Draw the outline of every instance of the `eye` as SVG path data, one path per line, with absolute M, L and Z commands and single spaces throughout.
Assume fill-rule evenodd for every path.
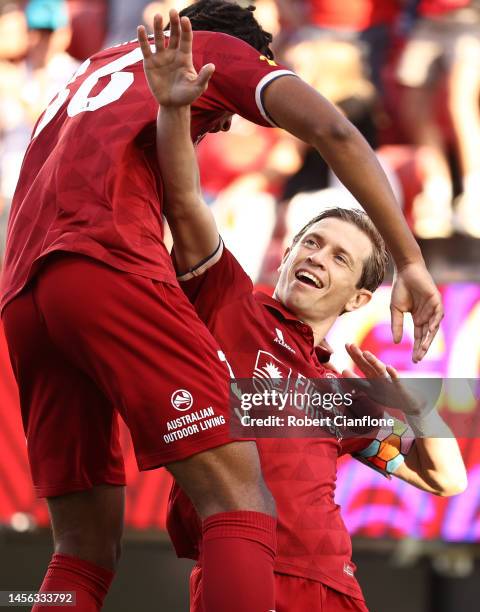
M 315 240 L 311 238 L 307 238 L 302 242 L 307 246 L 316 247 L 317 245 L 317 244 Z
M 340 263 L 346 265 L 348 264 L 347 260 L 345 256 L 341 254 L 337 254 L 336 256 L 335 254 L 335 259 Z

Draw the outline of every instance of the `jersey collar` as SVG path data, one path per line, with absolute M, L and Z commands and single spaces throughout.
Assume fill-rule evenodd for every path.
M 312 345 L 313 343 L 313 333 L 310 327 L 301 321 L 280 302 L 274 298 L 262 292 L 255 292 L 254 297 L 256 301 L 269 309 L 288 322 L 297 323 L 302 323 L 303 326 L 307 326 L 311 330 Z M 320 363 L 326 363 L 330 360 L 333 350 L 327 341 L 324 339 L 320 345 L 314 348 L 317 358 Z

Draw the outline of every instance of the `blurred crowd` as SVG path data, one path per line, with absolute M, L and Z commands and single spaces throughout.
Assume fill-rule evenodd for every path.
M 256 0 L 256 16 L 265 29 L 275 34 L 275 60 L 294 69 L 299 75 L 339 107 L 375 149 L 415 234 L 421 238 L 445 238 L 457 231 L 480 239 L 480 0 Z M 215 210 L 224 237 L 252 276 L 260 283 L 270 283 L 289 235 L 323 206 L 336 205 L 358 206 L 316 152 L 279 130 L 261 128 L 236 117 L 229 133 L 207 137 L 198 148 L 205 197 Z M 100 0 L 0 0 L 0 234 L 4 234 L 7 216 L 24 153 L 36 118 L 82 60 L 104 47 L 135 38 L 137 24 L 150 25 L 156 11 L 165 15 L 170 7 L 183 8 L 190 1 Z

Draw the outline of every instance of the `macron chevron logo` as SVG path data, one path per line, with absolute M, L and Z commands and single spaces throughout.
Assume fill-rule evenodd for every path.
M 296 351 L 286 343 L 282 330 L 275 328 L 276 333 L 276 337 L 274 338 L 274 342 L 285 348 L 294 354 L 296 353 Z

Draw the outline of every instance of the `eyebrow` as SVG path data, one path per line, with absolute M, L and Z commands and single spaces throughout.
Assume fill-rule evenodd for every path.
M 346 249 L 337 243 L 335 243 L 335 247 L 337 251 L 343 254 L 347 257 L 350 267 L 354 267 L 354 259 L 351 253 Z M 312 231 L 305 234 L 304 238 L 311 236 L 315 238 L 319 241 L 326 239 L 322 234 Z

